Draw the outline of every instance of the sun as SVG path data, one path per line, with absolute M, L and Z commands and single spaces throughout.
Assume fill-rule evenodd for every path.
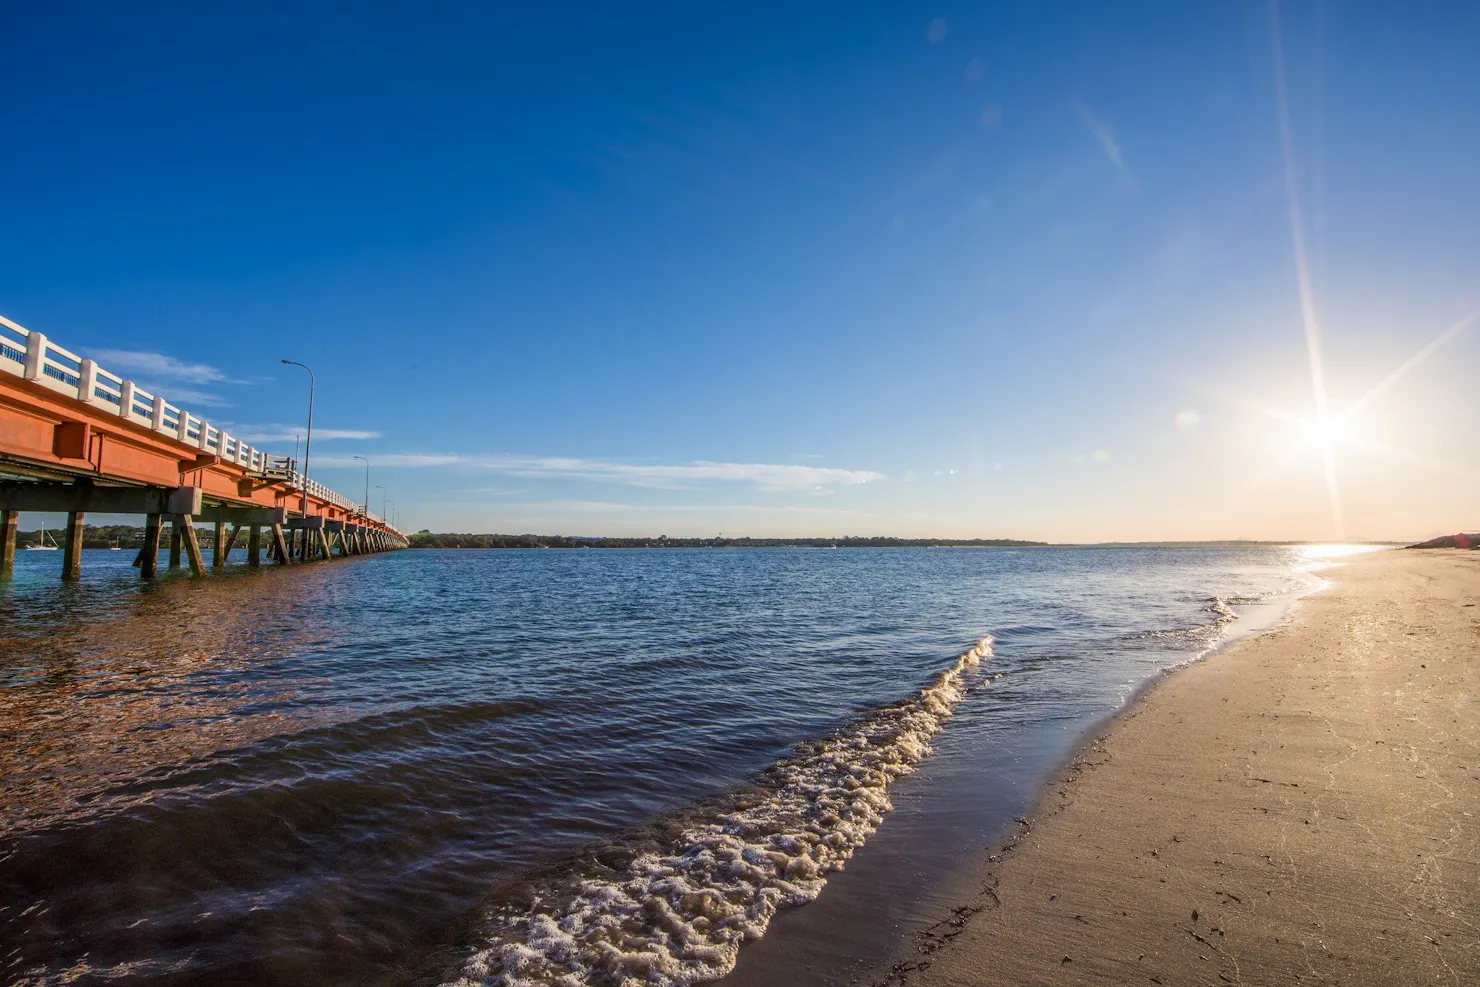
M 1344 416 L 1327 413 L 1300 423 L 1306 438 L 1323 449 L 1329 449 L 1352 438 L 1351 432 Z

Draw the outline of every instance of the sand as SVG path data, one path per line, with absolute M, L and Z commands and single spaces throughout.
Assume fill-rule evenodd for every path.
M 1287 623 L 1165 677 L 1079 753 L 1047 790 L 1016 843 L 985 857 L 955 918 L 916 943 L 889 980 L 909 985 L 1144 984 L 1480 984 L 1480 577 L 1480 551 L 1383 551 L 1323 573 L 1336 585 L 1301 602 Z

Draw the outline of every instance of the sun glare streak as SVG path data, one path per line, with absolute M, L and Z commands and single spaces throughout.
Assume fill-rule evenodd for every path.
M 1459 468 L 1449 463 L 1429 459 L 1405 450 L 1377 443 L 1351 435 L 1343 435 L 1343 441 L 1364 449 L 1410 462 L 1423 467 L 1473 482 L 1480 482 L 1480 474 Z
M 1288 423 L 1304 423 L 1300 417 L 1277 407 L 1216 390 L 1202 389 L 1200 392 L 1235 406 L 1254 413 Z
M 1319 327 L 1314 304 L 1302 227 L 1295 167 L 1278 0 L 1271 0 L 1271 11 L 1277 114 L 1282 143 L 1284 171 L 1298 286 L 1317 423 L 1328 421 L 1327 402 Z M 1345 538 L 1333 445 L 1327 440 L 1321 447 L 1336 538 Z
M 1477 308 L 1442 332 L 1369 390 L 1348 409 L 1347 414 L 1355 413 L 1388 390 L 1401 378 L 1443 346 L 1464 332 L 1480 315 L 1480 308 Z
M 1292 464 L 1306 452 L 1306 446 L 1302 443 L 1296 445 L 1285 453 L 1248 478 L 1246 482 L 1229 492 L 1231 501 L 1238 503 L 1267 483 L 1276 475 Z
M 1334 448 L 1331 443 L 1327 441 L 1322 447 L 1322 455 L 1324 463 L 1328 492 L 1332 515 L 1333 525 L 1338 539 L 1346 538 L 1342 503 L 1336 471 Z

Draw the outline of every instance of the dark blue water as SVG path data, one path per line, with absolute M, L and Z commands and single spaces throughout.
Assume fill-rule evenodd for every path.
M 139 585 L 129 552 L 86 552 L 82 585 L 58 586 L 59 553 L 19 553 L 16 581 L 0 589 L 0 976 L 10 983 L 398 984 L 448 981 L 658 983 L 713 978 L 734 964 L 732 943 L 761 934 L 774 912 L 811 899 L 869 836 L 888 842 L 894 797 L 969 810 L 1046 769 L 1042 756 L 1010 783 L 991 751 L 1059 751 L 1149 677 L 1208 648 L 1242 606 L 1294 591 L 1302 554 L 1290 548 L 550 551 L 414 551 Z M 933 746 L 960 797 L 930 791 Z M 961 665 L 958 658 L 990 635 L 993 655 Z

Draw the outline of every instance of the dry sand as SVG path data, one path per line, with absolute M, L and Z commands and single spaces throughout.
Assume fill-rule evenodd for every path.
M 935 929 L 889 978 L 908 985 L 1145 984 L 1480 984 L 1480 572 L 1480 551 L 1390 551 L 1357 559 L 1326 574 L 1336 586 L 1302 601 L 1287 624 L 1163 678 L 1062 771 L 1014 846 L 989 857 L 957 919 Z

